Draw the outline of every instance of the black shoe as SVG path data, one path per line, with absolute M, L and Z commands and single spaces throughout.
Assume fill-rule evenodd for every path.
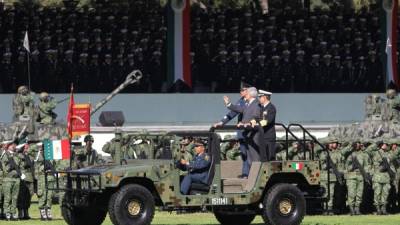
M 24 209 L 24 218 L 22 219 L 27 220 L 31 219 L 30 215 L 29 217 L 29 209 Z
M 24 210 L 22 209 L 18 209 L 18 219 L 23 220 L 24 218 Z
M 350 214 L 351 216 L 355 215 L 355 211 L 353 207 L 350 207 Z
M 248 177 L 247 175 L 241 174 L 243 175 L 239 175 L 238 178 L 245 179 L 249 178 Z
M 376 211 L 377 215 L 382 215 L 381 207 L 379 206 L 377 206 L 377 213 Z

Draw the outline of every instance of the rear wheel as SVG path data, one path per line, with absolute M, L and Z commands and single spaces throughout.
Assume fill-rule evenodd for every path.
M 155 202 L 152 194 L 144 187 L 139 185 L 133 184 L 128 185 L 124 186 L 117 192 L 113 194 L 109 203 L 109 211 L 110 217 L 112 221 L 115 225 L 135 224 L 136 225 L 150 225 L 152 220 L 154 216 L 155 206 Z
M 263 205 L 264 205 L 263 213 L 262 215 L 266 225 L 296 225 L 301 224 L 305 214 L 306 208 L 306 204 L 305 199 L 302 193 L 296 186 L 289 184 L 277 184 L 270 189 L 264 199 Z
M 254 219 L 256 215 L 254 214 L 237 214 L 228 212 L 220 211 L 214 211 L 214 214 L 219 223 L 223 225 L 249 225 Z

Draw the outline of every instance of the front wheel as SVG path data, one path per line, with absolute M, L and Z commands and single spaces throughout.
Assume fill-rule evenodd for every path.
M 63 202 L 61 206 L 61 212 L 62 216 L 68 225 L 85 225 L 89 224 L 94 225 L 100 225 L 104 222 L 107 212 L 103 210 L 99 209 L 94 206 L 82 207 L 78 207 L 71 205 L 68 201 L 67 195 L 65 195 L 64 198 Z
M 264 199 L 263 205 L 264 205 L 262 216 L 264 220 L 266 225 L 297 225 L 301 223 L 305 215 L 306 209 L 306 202 L 304 197 L 302 193 L 296 186 L 289 184 L 276 184 L 270 189 Z
M 118 192 L 114 193 L 111 199 L 109 206 L 109 212 L 112 222 L 116 225 L 134 224 L 137 225 L 150 225 L 152 220 L 154 216 L 155 208 L 155 203 L 153 195 L 144 187 L 139 185 L 133 184 L 128 184 L 130 185 L 123 186 Z
M 236 214 L 228 212 L 220 211 L 214 211 L 214 214 L 216 218 L 221 225 L 249 225 L 254 220 L 255 216 L 255 214 Z

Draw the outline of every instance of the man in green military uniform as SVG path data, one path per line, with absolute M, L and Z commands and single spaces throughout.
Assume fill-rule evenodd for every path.
M 389 193 L 391 186 L 391 178 L 389 174 L 391 169 L 393 171 L 395 170 L 390 162 L 390 150 L 387 141 L 383 141 L 378 145 L 380 150 L 375 151 L 372 162 L 373 162 L 373 177 L 372 182 L 373 180 L 374 200 L 374 204 L 377 210 L 377 215 L 383 215 L 387 214 L 386 206 L 388 199 Z M 389 163 L 387 165 L 385 161 Z
M 382 112 L 384 120 L 391 121 L 398 124 L 399 122 L 400 124 L 400 110 L 399 112 L 400 104 L 400 97 L 397 96 L 397 93 L 395 89 L 389 88 L 386 93 L 387 98 L 383 108 L 383 112 Z
M 34 175 L 35 177 L 34 170 L 34 151 L 30 151 L 30 145 L 34 144 L 34 142 L 30 141 L 22 147 L 21 151 L 18 152 L 18 156 L 20 159 L 20 165 L 22 176 L 25 177 L 21 181 L 19 196 L 18 201 L 18 208 L 19 216 L 18 214 L 19 219 L 30 219 L 29 213 L 29 209 L 31 202 L 31 198 L 34 193 L 34 184 L 35 180 Z
M 46 92 L 42 92 L 39 98 L 40 102 L 38 106 L 38 116 L 37 121 L 43 124 L 53 124 L 57 116 L 58 115 L 52 111 L 57 107 L 57 102 Z
M 75 156 L 76 162 L 76 164 L 78 168 L 82 168 L 95 165 L 101 163 L 101 157 L 97 152 L 92 146 L 93 146 L 94 139 L 92 135 L 86 135 L 84 139 L 85 144 L 86 143 L 85 147 L 81 148 L 76 151 L 75 150 L 76 158 Z
M 153 142 L 154 141 L 149 138 L 148 137 L 148 132 L 146 131 L 144 131 L 140 134 L 139 134 L 137 138 L 133 144 L 133 148 L 137 155 L 138 159 L 154 159 Z
M 335 186 L 339 184 L 340 179 L 338 179 L 334 173 L 332 167 L 336 167 L 341 174 L 343 170 L 343 164 L 344 158 L 341 151 L 338 148 L 338 140 L 335 138 L 331 138 L 327 141 L 328 145 L 328 149 L 330 157 L 334 165 L 330 165 L 328 169 L 328 164 L 330 164 L 328 159 L 328 155 L 326 151 L 321 151 L 318 156 L 321 163 L 321 184 L 325 190 L 325 197 L 328 197 L 328 193 L 330 197 L 327 203 L 327 207 L 325 213 L 328 215 L 333 215 L 333 202 Z M 327 172 L 329 168 L 329 179 L 328 181 L 328 174 Z
M 241 160 L 240 145 L 239 141 L 237 140 L 235 135 L 227 135 L 223 138 L 225 142 L 221 144 L 221 160 L 233 160 L 233 161 L 237 160 Z
M 124 134 L 122 137 L 122 146 L 123 158 L 126 159 L 136 159 L 138 158 L 136 153 L 133 147 L 132 146 L 131 140 L 132 136 L 128 134 Z
M 175 157 L 175 160 L 179 160 L 183 159 L 187 161 L 191 161 L 192 160 L 194 156 L 191 150 L 193 141 L 194 140 L 190 137 L 184 137 L 180 140 L 179 145 L 179 149 L 177 149 L 177 153 Z
M 19 190 L 20 186 L 21 172 L 19 166 L 20 161 L 16 153 L 16 143 L 12 143 L 7 145 L 7 149 L 2 156 L 0 160 L 3 166 L 3 170 L 5 173 L 3 180 L 3 185 L 2 185 L 4 197 L 4 208 L 6 220 L 18 220 L 17 213 L 16 215 L 17 209 L 17 203 Z
M 346 170 L 345 176 L 348 193 L 347 204 L 349 206 L 351 215 L 360 215 L 360 208 L 362 200 L 364 188 L 364 178 L 360 170 L 362 169 L 369 174 L 371 161 L 368 154 L 363 151 L 363 147 L 361 141 L 356 141 L 353 145 L 351 154 L 346 158 L 345 163 L 345 172 Z M 363 167 L 360 169 L 359 166 Z M 368 177 L 365 178 L 368 179 Z
M 52 215 L 51 211 L 52 203 L 52 198 L 54 194 L 53 188 L 55 187 L 55 178 L 53 172 L 55 172 L 55 164 L 54 160 L 45 160 L 44 155 L 43 145 L 37 145 L 39 153 L 35 161 L 35 173 L 37 177 L 38 187 L 37 193 L 38 199 L 38 206 L 40 213 L 41 220 L 52 220 Z M 47 184 L 46 181 L 45 172 L 47 172 Z
M 14 98 L 13 101 L 14 120 L 19 120 L 21 116 L 25 116 L 31 118 L 34 116 L 34 98 L 30 92 L 27 86 L 20 86 L 18 89 L 17 93 Z
M 4 177 L 6 173 L 4 170 L 3 165 L 1 159 L 0 162 L 0 219 L 3 219 L 5 215 L 4 216 L 3 199 L 3 192 L 2 188 L 3 184 L 3 177 Z M 6 153 L 7 147 L 7 146 L 9 143 L 8 141 L 4 141 L 0 143 L 0 159 L 3 158 L 4 154 Z
M 110 154 L 114 162 L 120 164 L 122 159 L 123 159 L 123 154 L 121 146 L 122 136 L 122 131 L 118 129 L 115 132 L 115 137 L 110 141 L 105 144 L 102 149 L 103 152 Z

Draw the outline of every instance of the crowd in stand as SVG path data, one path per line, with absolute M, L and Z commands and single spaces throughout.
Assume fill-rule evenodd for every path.
M 193 4 L 191 15 L 191 63 L 193 82 L 191 92 L 237 92 L 241 80 L 273 92 L 375 92 L 384 90 L 384 81 L 383 68 L 380 58 L 382 42 L 378 10 L 373 7 L 356 12 L 351 9 L 332 9 L 328 11 L 315 10 L 289 5 L 284 1 L 271 2 L 268 15 L 251 8 L 235 9 L 203 9 Z M 68 92 L 70 83 L 74 83 L 76 92 L 109 92 L 122 82 L 127 74 L 134 69 L 142 70 L 144 77 L 138 85 L 128 88 L 127 92 L 164 92 L 171 91 L 167 83 L 167 27 L 166 8 L 155 1 L 131 1 L 130 7 L 111 6 L 106 3 L 99 3 L 89 7 L 33 7 L 28 9 L 24 7 L 0 8 L 0 92 L 15 92 L 18 86 L 28 84 L 28 71 L 27 55 L 23 45 L 25 31 L 29 30 L 31 89 L 35 91 Z

